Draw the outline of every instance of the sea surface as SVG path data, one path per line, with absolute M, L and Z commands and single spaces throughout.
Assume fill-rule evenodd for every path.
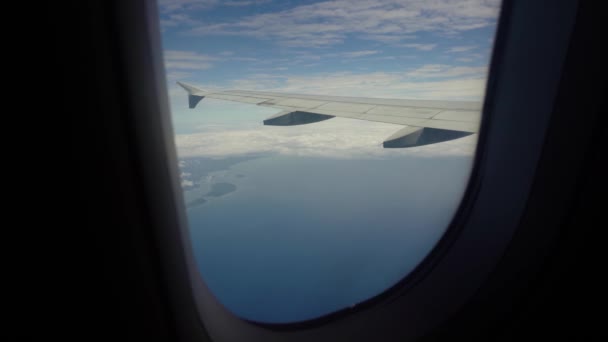
M 436 244 L 445 231 L 461 199 L 470 172 L 471 156 L 446 156 L 434 158 L 407 156 L 389 159 L 340 159 L 281 156 L 277 155 L 225 160 L 202 158 L 182 161 L 182 169 L 196 175 L 195 185 L 185 192 L 191 241 L 199 270 L 210 289 L 227 308 L 240 317 L 259 322 L 285 323 L 312 319 L 355 304 L 379 294 L 403 278 L 416 267 Z

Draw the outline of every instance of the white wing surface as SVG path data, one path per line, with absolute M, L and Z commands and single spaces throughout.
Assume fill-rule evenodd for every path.
M 339 117 L 396 124 L 407 126 L 385 140 L 383 145 L 387 148 L 418 146 L 446 141 L 477 133 L 479 128 L 481 111 L 481 102 L 413 100 L 311 95 L 239 90 L 206 91 L 180 81 L 176 82 L 188 92 L 189 107 L 194 108 L 204 97 L 223 100 L 253 104 L 280 109 L 278 113 L 264 120 L 265 125 L 285 126 L 305 124 L 326 120 L 335 117 Z

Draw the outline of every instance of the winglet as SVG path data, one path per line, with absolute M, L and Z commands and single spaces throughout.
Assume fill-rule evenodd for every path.
M 177 81 L 176 83 L 186 90 L 188 93 L 188 98 L 189 108 L 192 109 L 196 107 L 196 106 L 204 97 L 205 92 L 200 89 L 190 85 Z

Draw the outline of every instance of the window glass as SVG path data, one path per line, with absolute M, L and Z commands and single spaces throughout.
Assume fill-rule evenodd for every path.
M 159 8 L 165 63 L 183 192 L 187 208 L 190 236 L 198 269 L 213 294 L 236 316 L 259 322 L 286 323 L 313 319 L 353 305 L 379 294 L 403 279 L 427 256 L 445 232 L 461 200 L 469 177 L 476 145 L 480 106 L 484 94 L 489 61 L 499 9 L 499 1 L 385 1 L 159 0 Z M 288 108 L 287 112 L 308 111 L 337 117 L 309 124 L 280 126 L 264 125 L 262 121 Z M 232 89 L 311 95 L 278 99 L 255 95 L 217 93 Z M 207 92 L 194 109 L 189 108 L 188 94 L 176 81 L 197 87 Z M 412 130 L 400 143 L 414 147 L 385 148 L 383 143 L 409 123 Z M 376 102 L 365 98 L 436 100 L 440 102 Z M 244 96 L 266 99 L 266 106 L 240 102 Z M 353 97 L 335 100 L 312 95 Z

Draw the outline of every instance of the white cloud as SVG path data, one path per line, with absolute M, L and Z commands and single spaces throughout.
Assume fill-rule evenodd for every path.
M 259 60 L 258 58 L 252 57 L 229 57 L 230 60 L 238 61 L 251 62 L 258 62 Z
M 195 62 L 175 61 L 166 61 L 165 64 L 166 68 L 171 69 L 178 69 L 199 70 L 203 70 L 208 69 L 212 67 L 212 63 L 199 62 Z
M 179 50 L 164 50 L 163 53 L 165 59 L 170 60 L 193 61 L 204 61 L 202 62 L 217 60 L 217 57 L 212 56 L 208 55 L 204 55 L 193 51 Z
M 227 86 L 232 89 L 260 90 L 312 94 L 390 98 L 418 99 L 453 100 L 482 100 L 485 89 L 487 67 L 473 67 L 438 65 L 425 65 L 405 72 L 376 72 L 360 73 L 340 72 L 309 75 L 281 75 L 258 73 L 242 79 L 233 81 Z
M 170 27 L 177 27 L 182 26 L 193 27 L 201 24 L 200 20 L 193 19 L 191 15 L 193 11 L 207 10 L 218 6 L 239 7 L 264 4 L 273 0 L 235 0 L 231 1 L 221 0 L 159 0 L 158 5 L 160 10 L 161 16 L 160 22 L 163 29 Z
M 167 80 L 173 83 L 174 81 L 179 80 L 190 78 L 195 74 L 191 73 L 193 72 L 179 71 L 172 70 L 167 72 Z
M 423 51 L 429 51 L 433 49 L 438 45 L 436 44 L 424 44 L 412 43 L 410 44 L 399 44 L 399 46 L 405 47 L 412 48 Z
M 168 27 L 191 26 L 189 27 L 200 25 L 200 21 L 194 19 L 190 16 L 190 12 L 194 10 L 201 10 L 211 8 L 218 4 L 218 0 L 159 0 L 158 3 L 159 9 L 161 13 L 161 17 L 160 22 L 163 29 Z
M 223 1 L 222 0 L 221 5 L 225 6 L 236 7 L 247 6 L 264 4 L 269 2 L 273 0 L 236 0 L 234 1 Z
M 485 78 L 488 71 L 488 66 L 475 67 L 461 66 L 454 66 L 439 64 L 428 64 L 413 70 L 407 72 L 406 75 L 409 78 L 423 79 L 436 78 L 472 77 Z
M 174 50 L 166 50 L 163 52 L 165 60 L 165 67 L 168 69 L 203 70 L 211 68 L 214 65 L 210 62 L 217 60 L 218 58 L 213 56 L 200 54 L 192 51 Z
M 484 58 L 485 57 L 484 54 L 478 53 L 471 53 L 467 54 L 467 57 L 478 59 Z
M 300 126 L 282 127 L 263 126 L 259 128 L 223 130 L 210 130 L 199 133 L 180 135 L 176 135 L 176 142 L 180 158 L 197 156 L 212 157 L 216 158 L 233 156 L 271 154 L 298 156 L 321 157 L 344 159 L 359 158 L 369 158 L 373 159 L 414 155 L 426 157 L 461 155 L 472 155 L 476 142 L 476 135 L 442 143 L 404 149 L 384 149 L 381 144 L 384 140 L 403 126 L 339 118 L 335 118 L 324 122 Z
M 396 42 L 421 32 L 431 32 L 451 34 L 482 27 L 493 25 L 498 14 L 500 0 L 463 0 L 428 1 L 418 0 L 406 1 L 384 0 L 371 1 L 367 0 L 337 0 L 299 6 L 283 11 L 253 15 L 228 23 L 203 23 L 192 28 L 189 32 L 195 35 L 230 35 L 247 36 L 263 39 L 273 39 L 285 46 L 300 47 L 319 47 L 343 42 L 349 34 L 357 34 L 359 38 L 377 40 L 383 42 Z
M 446 52 L 451 53 L 455 53 L 466 52 L 474 49 L 478 47 L 476 46 L 455 46 L 457 47 L 452 47 L 447 50 L 446 51 Z
M 255 5 L 259 5 L 271 2 L 273 0 L 159 0 L 158 3 L 161 12 L 192 11 L 197 10 L 204 10 L 219 6 L 238 7 Z
M 191 18 L 188 14 L 177 14 L 169 13 L 160 18 L 160 22 L 163 29 L 167 27 L 176 27 L 181 25 L 185 25 L 194 26 L 200 24 L 200 22 L 196 20 Z
M 292 61 L 298 62 L 314 60 L 320 60 L 326 58 L 333 58 L 337 57 L 342 58 L 355 58 L 369 56 L 378 54 L 383 51 L 377 50 L 357 50 L 355 51 L 348 51 L 338 52 L 319 54 L 313 54 L 307 51 L 297 52 L 295 57 Z
M 219 2 L 219 0 L 158 0 L 158 4 L 161 12 L 171 12 L 180 11 L 184 10 L 187 11 L 210 8 L 216 6 Z
M 412 39 L 418 38 L 414 35 L 403 35 L 381 34 L 366 34 L 361 36 L 362 39 L 364 39 L 381 42 L 384 43 L 397 43 L 403 40 Z
M 381 51 L 375 50 L 363 50 L 361 51 L 353 51 L 341 53 L 338 55 L 348 58 L 353 58 L 377 54 Z

